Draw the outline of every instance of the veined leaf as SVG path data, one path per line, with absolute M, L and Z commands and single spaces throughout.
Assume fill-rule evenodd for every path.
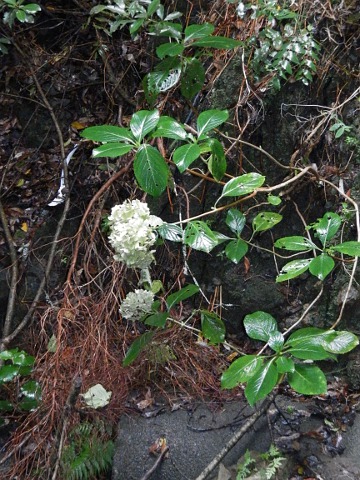
M 250 406 L 254 406 L 256 402 L 266 397 L 273 389 L 276 386 L 279 376 L 278 372 L 274 364 L 273 360 L 270 360 L 250 378 L 245 389 L 245 395 L 250 405 Z
M 251 338 L 257 340 L 261 340 L 267 342 L 274 333 L 278 332 L 278 328 L 276 320 L 269 314 L 265 312 L 261 311 L 257 311 L 253 313 L 246 315 L 244 319 L 244 325 L 247 335 Z
M 267 201 L 272 205 L 276 206 L 282 203 L 281 197 L 269 194 L 267 197 Z
M 224 149 L 220 141 L 216 139 L 210 138 L 207 143 L 210 145 L 211 151 L 211 155 L 209 159 L 208 166 L 210 172 L 217 181 L 220 181 L 225 174 L 227 165 L 225 155 Z
M 142 145 L 137 151 L 134 162 L 134 171 L 136 179 L 143 190 L 151 195 L 155 197 L 159 196 L 167 187 L 170 173 L 168 166 L 158 150 L 150 145 Z
M 122 363 L 123 366 L 127 366 L 131 364 L 139 355 L 144 348 L 151 342 L 153 337 L 155 333 L 155 331 L 148 331 L 150 332 L 146 332 L 137 338 L 132 344 L 128 350 L 124 359 Z
M 237 235 L 240 235 L 242 232 L 246 222 L 246 218 L 243 213 L 238 210 L 234 209 L 230 209 L 227 213 L 226 220 L 225 219 L 226 224 L 230 229 L 231 231 Z
M 287 357 L 283 356 L 280 356 L 275 362 L 277 370 L 280 374 L 291 373 L 289 372 L 294 372 L 295 368 L 295 365 L 293 360 Z
M 215 344 L 222 343 L 225 338 L 225 326 L 223 322 L 219 316 L 212 312 L 209 312 L 205 310 L 201 310 L 201 328 L 203 336 L 211 342 L 209 343 Z
M 229 38 L 225 37 L 217 36 L 208 36 L 194 41 L 190 46 L 207 47 L 219 49 L 230 49 L 238 47 L 243 45 L 243 42 Z
M 197 286 L 193 284 L 189 284 L 178 291 L 168 296 L 166 299 L 167 306 L 168 310 L 169 310 L 182 301 L 198 293 L 199 289 Z
M 196 144 L 188 144 L 180 147 L 175 150 L 173 155 L 173 159 L 178 169 L 182 174 L 200 155 L 200 147 Z
M 341 225 L 342 221 L 341 217 L 337 214 L 332 212 L 327 212 L 322 218 L 317 220 L 311 227 L 316 231 L 315 236 L 320 239 L 320 240 L 324 247 L 328 241 L 329 242 L 335 235 L 338 231 Z
M 294 346 L 299 343 L 306 342 L 311 342 L 316 344 L 321 343 L 322 339 L 328 335 L 334 335 L 335 332 L 315 327 L 305 327 L 307 328 L 302 328 L 295 331 L 291 334 L 287 340 L 286 345 Z
M 282 333 L 278 331 L 276 331 L 271 333 L 269 338 L 268 341 L 269 346 L 275 351 L 278 352 L 280 352 L 284 344 L 284 337 Z
M 241 239 L 236 239 L 238 240 L 233 240 L 228 243 L 225 249 L 225 253 L 228 259 L 232 261 L 233 263 L 237 264 L 246 254 L 248 250 L 248 245 L 245 241 Z
M 205 80 L 205 70 L 203 64 L 197 59 L 195 58 L 188 62 L 187 63 L 182 75 L 180 87 L 181 93 L 186 99 L 191 100 L 202 88 L 204 84 Z
M 327 390 L 327 385 L 326 378 L 324 374 L 320 368 L 314 365 L 301 365 L 295 364 L 295 371 L 287 373 L 287 377 L 290 385 L 296 392 L 307 395 L 316 395 L 325 394 Z
M 184 43 L 187 44 L 191 41 L 197 39 L 204 38 L 202 37 L 207 37 L 213 33 L 214 29 L 215 29 L 213 25 L 209 23 L 204 23 L 200 25 L 194 25 L 196 24 L 191 25 L 186 28 L 185 27 L 185 32 Z
M 158 233 L 163 239 L 168 240 L 175 242 L 182 242 L 183 238 L 183 232 L 182 228 L 178 225 L 163 223 L 162 225 L 158 226 L 156 230 L 157 230 Z
M 226 371 L 222 374 L 221 381 L 221 387 L 224 389 L 231 389 L 235 387 L 241 383 L 248 381 L 256 372 L 263 364 L 264 359 L 261 357 L 253 355 L 246 355 L 246 356 L 239 358 L 232 363 Z
M 337 252 L 351 256 L 356 257 L 360 256 L 360 242 L 354 241 L 347 241 L 331 247 L 331 250 L 333 250 Z
M 311 259 L 302 259 L 296 260 L 290 262 L 283 266 L 279 275 L 276 277 L 276 283 L 284 281 L 289 280 L 301 275 L 303 273 L 308 270 Z
M 19 374 L 20 366 L 16 365 L 2 365 L 0 369 L 0 384 L 3 382 L 8 382 L 12 380 Z
M 158 58 L 162 59 L 167 56 L 171 56 L 172 57 L 176 56 L 181 55 L 184 50 L 184 45 L 177 43 L 164 43 L 157 47 L 156 51 Z
M 261 213 L 257 214 L 252 223 L 253 229 L 255 234 L 256 233 L 261 231 L 265 231 L 271 228 L 277 224 L 281 221 L 283 217 L 279 214 L 274 212 L 259 212 Z
M 223 123 L 228 119 L 228 110 L 220 110 L 214 109 L 212 110 L 207 110 L 203 112 L 198 116 L 197 123 L 197 129 L 198 139 L 202 140 L 206 138 L 205 134 L 217 127 Z
M 93 150 L 93 158 L 99 158 L 106 157 L 113 158 L 122 156 L 131 151 L 135 146 L 124 143 L 107 143 L 94 149 Z
M 304 237 L 298 236 L 293 236 L 289 237 L 284 237 L 277 240 L 274 245 L 275 247 L 287 250 L 294 251 L 308 251 L 316 247 L 310 240 Z
M 350 332 L 346 331 L 337 331 L 335 338 L 331 338 L 327 337 L 323 338 L 322 345 L 325 350 L 334 354 L 343 354 L 347 353 L 355 348 L 359 344 L 359 340 L 357 336 Z
M 131 131 L 138 142 L 139 142 L 149 133 L 154 130 L 158 123 L 160 118 L 160 114 L 158 110 L 154 110 L 150 111 L 146 110 L 141 110 L 135 113 L 134 113 L 130 122 L 130 127 Z
M 184 243 L 190 247 L 201 251 L 208 253 L 219 244 L 217 237 L 213 231 L 207 226 L 207 224 L 201 221 L 193 221 L 189 222 L 185 229 Z
M 168 312 L 158 312 L 153 314 L 152 314 L 147 317 L 146 318 L 144 322 L 147 325 L 156 327 L 160 328 L 164 328 L 168 317 Z
M 135 138 L 129 129 L 110 125 L 101 125 L 99 126 L 89 127 L 82 130 L 80 134 L 81 136 L 90 140 L 103 143 L 126 142 L 135 143 Z
M 323 281 L 326 277 L 333 269 L 335 265 L 334 260 L 330 256 L 325 253 L 323 253 L 318 256 L 312 259 L 309 265 L 309 270 L 312 275 L 316 276 L 319 280 Z
M 221 197 L 231 197 L 245 195 L 252 192 L 257 188 L 261 187 L 265 180 L 265 177 L 257 173 L 253 172 L 252 173 L 241 175 L 243 176 L 236 177 L 227 182 L 224 187 L 222 192 Z
M 169 138 L 177 140 L 186 140 L 187 134 L 183 126 L 178 122 L 172 118 L 167 116 L 161 116 L 155 130 L 151 136 L 154 138 L 162 137 Z

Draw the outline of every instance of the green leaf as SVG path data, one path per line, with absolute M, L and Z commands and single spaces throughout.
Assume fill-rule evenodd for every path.
M 219 242 L 217 237 L 215 233 L 209 228 L 205 222 L 199 221 L 193 221 L 188 223 L 185 230 L 184 241 L 185 244 L 194 249 L 208 253 L 217 246 Z
M 175 150 L 173 155 L 173 159 L 178 169 L 182 174 L 200 155 L 200 147 L 196 144 L 188 144 L 180 147 Z
M 0 411 L 10 412 L 10 411 L 14 410 L 14 407 L 9 401 L 5 400 L 0 400 Z M 3 425 L 1 424 L 0 424 L 1 427 Z
M 207 37 L 213 33 L 214 29 L 215 29 L 213 25 L 209 23 L 203 23 L 205 24 L 197 25 L 193 24 L 185 28 L 185 32 L 184 43 L 188 43 L 193 40 L 205 37 Z
M 233 240 L 228 243 L 225 249 L 225 253 L 228 259 L 234 263 L 237 264 L 246 254 L 248 250 L 248 245 L 244 240 L 240 239 L 236 240 Z
M 132 344 L 128 350 L 122 364 L 124 367 L 130 365 L 139 355 L 144 348 L 151 342 L 153 337 L 155 333 L 155 331 L 148 331 L 150 332 L 146 332 L 137 338 Z
M 180 89 L 181 89 L 181 93 L 186 99 L 191 100 L 202 88 L 204 84 L 205 80 L 205 70 L 203 64 L 197 59 L 195 58 L 186 64 L 186 67 L 182 75 Z
M 287 250 L 294 251 L 308 251 L 314 248 L 315 246 L 310 240 L 304 237 L 300 236 L 292 236 L 290 237 L 284 237 L 277 240 L 274 244 L 275 247 Z
M 276 283 L 284 281 L 289 280 L 301 275 L 303 273 L 308 270 L 311 259 L 302 259 L 296 260 L 290 262 L 283 266 L 279 275 L 276 277 Z
M 203 336 L 211 342 L 209 343 L 215 344 L 222 343 L 225 338 L 225 326 L 223 322 L 219 316 L 212 312 L 209 312 L 205 310 L 201 310 L 201 328 Z
M 184 50 L 184 45 L 177 43 L 165 43 L 157 47 L 156 51 L 158 58 L 162 59 L 167 56 L 171 56 L 172 57 L 176 56 L 181 55 Z
M 269 194 L 267 197 L 267 201 L 272 205 L 276 206 L 280 204 L 281 204 L 282 201 L 281 198 L 282 197 L 276 196 Z
M 323 281 L 326 277 L 334 268 L 335 264 L 334 260 L 328 255 L 326 253 L 322 253 L 322 254 L 312 259 L 309 265 L 309 270 L 312 275 L 316 276 L 319 280 Z
M 98 126 L 90 127 L 84 129 L 81 133 L 81 136 L 90 140 L 103 143 L 126 142 L 134 143 L 135 139 L 133 135 L 130 130 L 125 128 L 109 125 L 102 125 Z
M 198 139 L 202 140 L 206 138 L 205 134 L 222 124 L 227 120 L 229 115 L 227 110 L 220 110 L 214 109 L 212 110 L 207 110 L 201 113 L 200 114 L 197 120 L 197 131 Z
M 29 4 L 27 4 L 22 6 L 22 7 L 26 12 L 31 14 L 36 13 L 40 11 L 41 11 L 41 7 L 37 4 L 33 3 Z
M 159 121 L 160 117 L 159 111 L 155 109 L 151 111 L 145 110 L 141 110 L 133 114 L 130 123 L 130 127 L 131 131 L 138 142 L 139 142 L 149 133 L 154 130 L 157 125 Z
M 2 365 L 0 369 L 0 382 L 8 382 L 14 379 L 19 373 L 20 367 L 17 365 Z
M 207 36 L 209 37 L 204 37 L 198 40 L 195 40 L 190 46 L 207 47 L 221 49 L 230 49 L 238 47 L 243 45 L 243 42 L 229 38 L 225 37 L 217 36 Z
M 143 84 L 145 93 L 148 100 L 152 100 L 161 92 L 167 91 L 176 85 L 181 77 L 182 69 L 181 63 L 174 57 L 169 57 L 162 61 L 153 72 L 147 74 L 144 78 Z
M 246 355 L 234 361 L 225 372 L 221 375 L 221 388 L 226 389 L 231 389 L 235 387 L 241 383 L 248 381 L 256 372 L 262 366 L 263 362 L 263 357 L 252 355 Z
M 244 319 L 244 325 L 247 335 L 251 338 L 257 340 L 261 340 L 267 342 L 274 333 L 278 332 L 278 328 L 276 320 L 269 314 L 265 312 L 261 311 L 257 311 L 253 313 L 246 315 Z
M 199 292 L 199 287 L 193 284 L 189 284 L 178 291 L 170 295 L 166 298 L 167 307 L 169 311 L 176 305 L 180 303 L 182 301 L 194 295 Z
M 162 328 L 164 328 L 169 315 L 168 316 L 168 312 L 160 312 L 147 316 L 144 322 L 147 325 Z
M 255 234 L 256 233 L 261 231 L 265 231 L 269 229 L 270 229 L 281 221 L 283 217 L 279 214 L 274 212 L 261 212 L 253 219 L 252 226 Z
M 21 386 L 20 391 L 21 394 L 33 399 L 40 400 L 41 398 L 41 388 L 38 382 L 34 380 L 29 380 Z
M 157 10 L 159 8 L 161 0 L 152 0 L 152 1 L 148 7 L 147 10 L 147 18 L 151 17 Z
M 293 360 L 287 357 L 282 356 L 278 358 L 275 362 L 278 373 L 283 374 L 287 373 L 294 372 L 295 368 L 295 364 L 294 364 Z
M 347 353 L 355 348 L 359 343 L 358 337 L 350 332 L 346 331 L 337 331 L 335 338 L 323 338 L 322 345 L 326 351 L 330 352 L 334 354 L 343 354 Z
M 227 213 L 226 220 L 225 219 L 226 224 L 230 229 L 231 231 L 237 235 L 240 235 L 242 232 L 246 222 L 246 218 L 243 213 L 238 210 L 234 209 L 230 209 Z
M 129 29 L 131 35 L 133 36 L 137 33 L 144 23 L 146 19 L 144 18 L 139 18 L 138 20 L 134 21 L 131 25 Z
M 164 159 L 156 148 L 149 145 L 142 145 L 137 152 L 134 161 L 134 171 L 136 179 L 142 189 L 147 193 L 155 197 L 159 196 L 167 187 L 170 173 L 169 169 Z
M 356 257 L 360 256 L 360 242 L 356 241 L 347 241 L 331 247 L 332 250 L 351 256 Z
M 111 158 L 119 157 L 131 151 L 135 146 L 123 143 L 107 143 L 94 149 L 92 153 L 94 158 L 110 157 Z
M 183 232 L 182 228 L 178 225 L 163 223 L 162 225 L 158 226 L 156 230 L 157 230 L 158 233 L 163 239 L 168 240 L 174 242 L 182 242 L 183 238 Z
M 208 163 L 208 167 L 210 172 L 217 181 L 220 181 L 224 175 L 226 171 L 227 165 L 223 146 L 219 140 L 212 138 L 206 142 L 210 145 L 211 151 L 211 155 Z
M 167 116 L 161 116 L 155 130 L 151 136 L 154 138 L 162 137 L 169 138 L 177 140 L 186 140 L 187 134 L 183 126 L 178 122 L 172 118 Z
M 292 347 L 287 351 L 297 358 L 307 360 L 321 360 L 329 358 L 336 359 L 334 355 L 329 352 L 327 352 L 323 346 L 323 342 L 327 339 L 333 339 L 336 334 L 334 331 L 325 330 L 314 327 L 309 327 L 300 329 L 290 335 L 284 347 Z
M 284 344 L 284 337 L 282 333 L 278 331 L 271 333 L 268 342 L 269 345 L 274 351 L 279 352 L 281 351 Z
M 18 408 L 24 411 L 32 411 L 36 409 L 39 405 L 39 401 L 38 400 L 25 397 L 18 403 Z
M 231 197 L 245 195 L 253 192 L 257 188 L 261 187 L 265 180 L 265 177 L 257 173 L 253 172 L 252 173 L 241 175 L 243 176 L 236 177 L 227 182 L 223 188 L 223 193 L 222 191 L 221 197 Z
M 325 246 L 327 242 L 331 240 L 335 235 L 338 231 L 341 225 L 342 221 L 341 217 L 335 213 L 331 212 L 327 212 L 322 218 L 317 220 L 311 227 L 316 231 L 315 236 L 320 239 L 321 243 Z
M 27 20 L 27 16 L 25 11 L 21 10 L 17 10 L 15 14 L 17 19 L 22 23 L 23 23 Z
M 320 368 L 314 365 L 301 365 L 295 364 L 295 372 L 289 372 L 287 376 L 290 385 L 296 392 L 307 395 L 318 395 L 325 394 L 327 390 L 327 385 L 326 378 L 324 374 Z
M 272 360 L 268 361 L 270 362 L 265 363 L 264 367 L 258 370 L 249 380 L 245 389 L 245 395 L 250 405 L 250 406 L 254 406 L 256 402 L 266 397 L 273 389 L 276 385 L 278 380 L 279 375 L 277 370 Z
M 319 343 L 323 337 L 325 337 L 330 334 L 334 335 L 336 332 L 314 327 L 307 327 L 296 330 L 292 333 L 287 340 L 286 345 L 291 345 L 293 346 L 301 342 L 307 341 L 315 343 Z

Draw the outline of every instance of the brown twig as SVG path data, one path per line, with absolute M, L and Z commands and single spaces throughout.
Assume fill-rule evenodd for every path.
M 149 480 L 152 475 L 160 465 L 169 449 L 169 447 L 166 447 L 161 453 L 157 459 L 154 464 L 145 474 L 141 479 L 142 480 Z

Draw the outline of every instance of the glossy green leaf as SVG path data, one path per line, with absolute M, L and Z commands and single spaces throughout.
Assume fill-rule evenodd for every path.
M 269 338 L 268 341 L 269 346 L 275 351 L 278 352 L 280 352 L 284 344 L 284 337 L 282 333 L 278 331 L 271 333 Z
M 185 27 L 185 32 L 184 43 L 188 44 L 191 41 L 205 37 L 207 37 L 213 33 L 215 28 L 212 24 L 208 23 L 204 23 L 200 25 L 191 24 L 186 29 Z
M 279 275 L 276 277 L 276 283 L 284 281 L 289 280 L 301 275 L 303 273 L 308 270 L 311 259 L 302 259 L 296 260 L 290 262 L 283 266 Z
M 354 241 L 347 241 L 331 247 L 331 249 L 337 252 L 351 256 L 355 257 L 359 257 L 360 255 L 360 242 Z
M 295 365 L 293 360 L 287 357 L 284 356 L 280 356 L 275 362 L 275 363 L 278 373 L 282 374 L 294 372 L 295 368 Z
M 230 229 L 231 231 L 237 235 L 240 235 L 242 232 L 246 222 L 246 218 L 243 213 L 238 210 L 234 209 L 230 209 L 227 213 L 226 220 L 225 219 L 226 224 Z
M 269 194 L 267 197 L 267 201 L 272 205 L 276 206 L 282 203 L 281 197 L 272 195 Z
M 178 122 L 172 118 L 167 116 L 161 116 L 155 130 L 151 136 L 154 138 L 162 137 L 167 138 L 178 140 L 186 140 L 187 134 L 183 126 Z
M 28 13 L 33 14 L 37 12 L 41 11 L 41 6 L 35 3 L 29 3 L 31 4 L 26 4 L 21 7 Z
M 160 114 L 158 110 L 154 110 L 150 111 L 146 110 L 141 110 L 135 113 L 134 113 L 131 119 L 130 124 L 130 128 L 136 140 L 139 142 L 149 133 L 154 130 L 158 123 L 160 118 Z
M 135 142 L 135 138 L 129 129 L 121 127 L 110 125 L 99 125 L 101 126 L 88 127 L 81 131 L 81 136 L 90 140 L 98 142 L 105 143 L 126 142 L 133 143 Z
M 300 342 L 307 341 L 318 343 L 321 342 L 322 338 L 330 334 L 332 335 L 336 332 L 314 327 L 307 327 L 296 330 L 292 333 L 287 340 L 286 344 L 293 346 Z
M 183 238 L 183 232 L 182 228 L 178 225 L 163 223 L 163 224 L 156 228 L 158 233 L 163 239 L 168 240 L 174 242 L 182 242 Z
M 32 411 L 34 411 L 39 405 L 39 401 L 35 399 L 25 397 L 17 404 L 18 409 L 29 412 Z
M 19 373 L 20 367 L 17 365 L 4 365 L 0 367 L 0 382 L 8 382 L 14 379 Z
M 240 358 L 236 359 L 222 375 L 221 378 L 221 387 L 224 389 L 231 389 L 235 387 L 241 383 L 248 381 L 256 372 L 262 366 L 263 362 L 263 357 L 252 355 L 247 355 Z
M 147 16 L 148 18 L 152 16 L 157 10 L 159 7 L 161 3 L 161 0 L 152 0 L 150 4 L 147 8 Z
M 130 26 L 129 30 L 131 35 L 133 36 L 137 35 L 136 34 L 140 29 L 144 23 L 146 19 L 145 16 L 144 18 L 140 18 L 134 21 Z
M 267 342 L 273 333 L 278 332 L 278 328 L 276 320 L 269 314 L 265 312 L 261 311 L 257 311 L 253 313 L 246 315 L 244 319 L 244 325 L 247 335 L 251 338 L 257 340 L 261 340 Z
M 114 158 L 122 156 L 131 151 L 135 146 L 123 143 L 107 143 L 94 149 L 93 150 L 93 158 L 100 158 L 105 157 Z
M 346 331 L 337 331 L 335 338 L 331 338 L 327 337 L 323 338 L 322 345 L 325 350 L 334 354 L 343 354 L 347 353 L 355 348 L 359 344 L 359 340 L 357 336 L 350 332 Z
M 12 355 L 11 359 L 13 363 L 13 364 L 18 365 L 22 367 L 31 367 L 34 365 L 35 361 L 35 357 L 26 353 L 27 352 L 21 351 L 17 351 L 17 349 L 12 351 Z
M 187 62 L 186 66 L 182 73 L 182 76 L 180 86 L 181 93 L 186 99 L 191 100 L 202 88 L 205 82 L 205 70 L 203 65 L 198 59 L 194 58 L 189 62 Z
M 178 291 L 168 296 L 166 299 L 167 306 L 168 310 L 169 310 L 182 301 L 198 293 L 200 288 L 193 284 L 189 284 L 184 287 Z
M 236 240 L 233 240 L 228 243 L 225 249 L 225 253 L 228 259 L 234 263 L 237 264 L 246 254 L 248 250 L 248 245 L 244 240 L 240 239 Z
M 327 276 L 334 268 L 335 264 L 334 260 L 328 255 L 325 253 L 323 253 L 318 256 L 312 259 L 309 265 L 309 270 L 312 275 L 316 276 L 319 280 L 323 281 Z
M 226 172 L 227 164 L 224 149 L 220 141 L 216 139 L 212 138 L 207 141 L 210 146 L 211 150 L 211 155 L 208 162 L 208 167 L 210 172 L 214 178 L 218 181 L 220 181 Z
M 243 176 L 236 177 L 227 182 L 224 187 L 222 192 L 221 197 L 231 197 L 245 195 L 252 192 L 263 185 L 265 177 L 257 173 L 253 172 L 252 173 L 241 175 Z
M 180 147 L 175 150 L 173 154 L 173 159 L 178 169 L 182 174 L 200 155 L 200 147 L 196 144 L 188 144 Z
M 327 390 L 327 385 L 326 378 L 324 374 L 320 368 L 314 365 L 301 365 L 295 364 L 295 371 L 287 373 L 287 377 L 290 385 L 296 392 L 307 395 L 318 395 L 325 394 Z
M 20 393 L 25 396 L 29 398 L 34 398 L 32 399 L 40 400 L 41 398 L 41 389 L 40 385 L 37 381 L 33 380 L 29 380 L 22 385 L 20 389 Z
M 139 355 L 144 348 L 151 342 L 153 337 L 155 333 L 155 331 L 148 331 L 150 332 L 146 332 L 137 338 L 132 344 L 128 350 L 124 359 L 122 363 L 123 366 L 127 366 L 131 364 Z
M 290 346 L 291 348 L 287 351 L 297 358 L 305 360 L 321 360 L 329 358 L 336 359 L 334 355 L 324 349 L 323 342 L 327 339 L 333 339 L 337 334 L 333 331 L 320 329 L 313 327 L 307 327 L 294 332 L 288 339 L 284 347 Z
M 206 133 L 207 133 L 225 122 L 228 118 L 228 110 L 220 110 L 214 109 L 212 110 L 207 110 L 203 112 L 198 116 L 197 123 L 197 132 L 199 140 L 206 138 Z
M 147 317 L 146 318 L 144 322 L 146 325 L 160 328 L 164 328 L 169 315 L 168 316 L 168 312 L 158 312 L 153 314 L 152 314 Z
M 279 214 L 274 212 L 261 212 L 253 219 L 252 226 L 255 233 L 262 231 L 266 231 L 266 230 L 270 229 L 281 221 L 283 217 Z
M 201 221 L 193 221 L 188 223 L 185 230 L 184 241 L 185 244 L 194 249 L 208 253 L 219 244 L 216 234 L 207 226 L 207 224 Z
M 142 145 L 137 152 L 134 161 L 134 171 L 136 179 L 142 189 L 147 193 L 155 197 L 159 196 L 167 187 L 170 173 L 168 166 L 158 150 L 150 145 Z
M 341 225 L 342 221 L 341 217 L 337 214 L 332 212 L 327 212 L 322 218 L 317 220 L 311 227 L 316 231 L 315 236 L 320 239 L 321 243 L 325 246 L 327 242 L 328 242 L 335 236 L 339 229 Z
M 217 36 L 208 36 L 194 41 L 190 46 L 195 46 L 208 48 L 225 49 L 229 49 L 236 48 L 243 45 L 243 42 L 233 39 L 225 37 Z
M 276 386 L 279 376 L 278 372 L 272 360 L 264 364 L 263 368 L 259 369 L 249 380 L 245 389 L 245 395 L 250 405 L 250 406 L 254 406 L 256 402 L 266 397 L 273 389 Z
M 164 43 L 157 47 L 156 51 L 158 58 L 162 59 L 167 56 L 172 56 L 170 57 L 181 55 L 184 50 L 184 45 L 177 43 Z
M 312 250 L 315 246 L 310 240 L 304 237 L 300 236 L 292 236 L 290 237 L 284 237 L 277 240 L 274 244 L 275 247 L 287 250 L 294 251 L 307 251 Z
M 215 344 L 221 343 L 224 341 L 226 332 L 224 323 L 219 316 L 212 312 L 209 312 L 205 310 L 201 310 L 201 330 L 204 337 L 209 340 L 210 343 Z

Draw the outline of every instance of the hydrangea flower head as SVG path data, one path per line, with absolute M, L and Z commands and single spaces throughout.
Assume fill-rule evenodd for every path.
M 151 307 L 154 300 L 154 296 L 153 293 L 146 290 L 136 288 L 134 292 L 129 292 L 123 301 L 120 307 L 120 312 L 123 317 L 129 320 L 135 321 L 140 319 L 146 314 L 151 312 Z
M 125 201 L 123 204 L 114 206 L 111 211 L 109 218 L 110 231 L 109 238 L 110 243 L 115 251 L 114 259 L 125 263 L 128 267 L 144 269 L 148 268 L 154 259 L 152 247 L 157 239 L 155 228 L 164 222 L 158 217 L 151 214 L 147 204 L 138 200 Z

